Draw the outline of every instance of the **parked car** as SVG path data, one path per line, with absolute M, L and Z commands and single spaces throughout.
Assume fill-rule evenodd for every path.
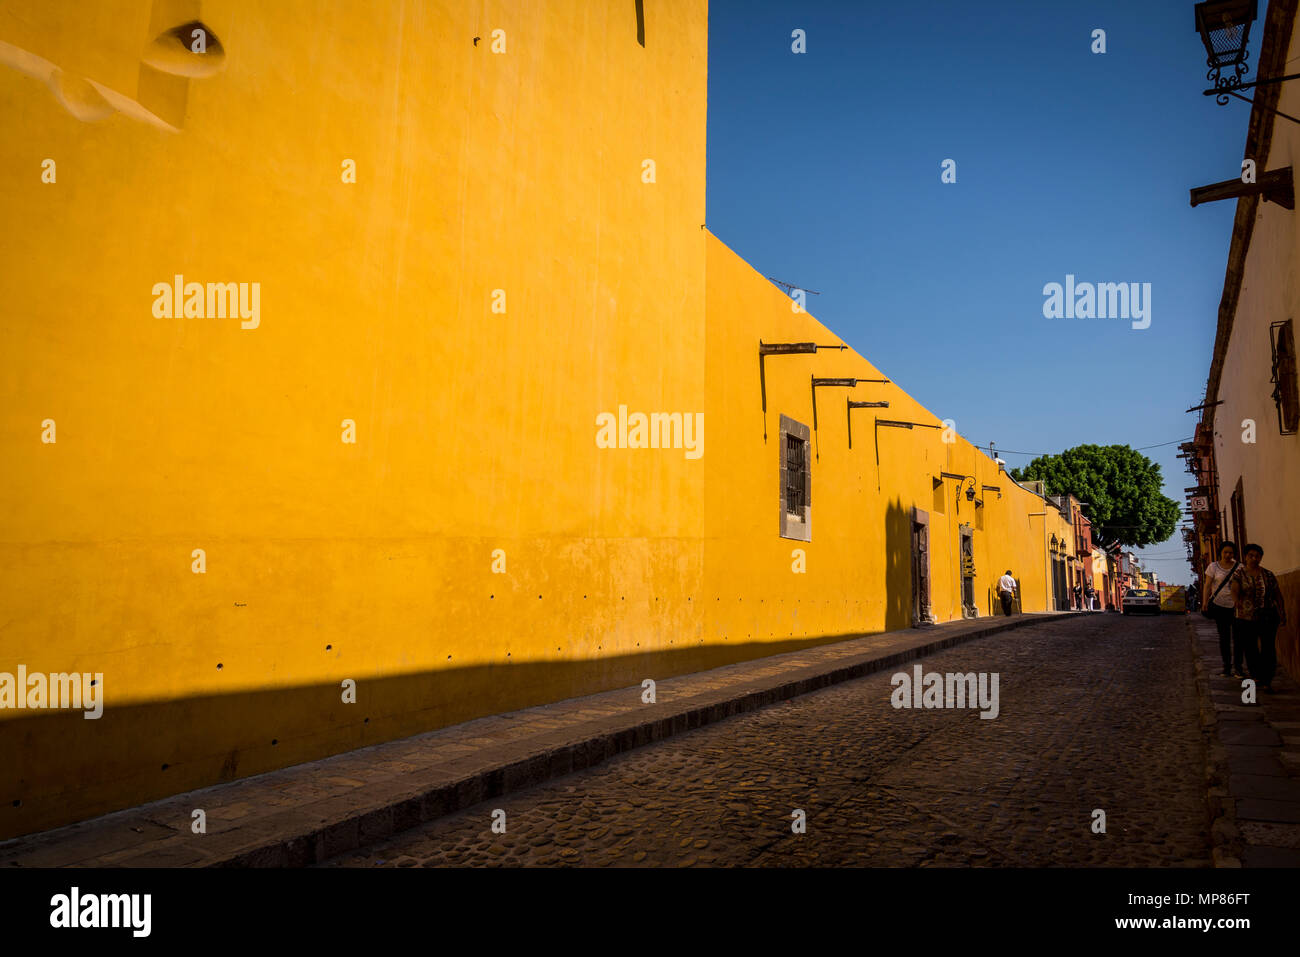
M 1157 615 L 1161 613 L 1160 595 L 1153 589 L 1130 588 L 1125 593 L 1122 599 L 1122 614 L 1132 614 L 1145 613 Z

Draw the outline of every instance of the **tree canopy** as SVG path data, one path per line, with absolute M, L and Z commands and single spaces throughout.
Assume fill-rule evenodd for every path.
M 1118 542 L 1127 546 L 1140 547 L 1164 541 L 1174 534 L 1180 512 L 1178 503 L 1163 494 L 1161 467 L 1128 445 L 1101 446 L 1088 444 L 1068 449 L 1058 455 L 1039 456 L 1024 467 L 1008 470 L 1015 481 L 1043 481 L 1048 495 L 1072 494 L 1083 503 L 1082 512 L 1092 522 L 1094 538 L 1104 545 Z

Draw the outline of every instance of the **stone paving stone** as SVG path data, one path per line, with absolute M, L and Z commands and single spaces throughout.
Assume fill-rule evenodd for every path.
M 1247 724 L 1234 722 L 1226 724 L 1219 729 L 1219 738 L 1225 744 L 1230 745 L 1234 744 L 1258 746 L 1280 746 L 1282 742 L 1280 736 L 1270 727 L 1265 724 Z
M 1242 706 L 1238 707 L 1226 708 L 1215 705 L 1216 717 L 1221 721 L 1254 722 L 1263 723 L 1264 719 L 1259 710 Z
M 1300 849 L 1250 845 L 1243 851 L 1242 862 L 1246 867 L 1268 867 L 1291 868 L 1300 867 Z
M 1286 824 L 1274 822 L 1242 821 L 1239 826 L 1243 836 L 1248 844 L 1300 849 L 1300 824 Z
M 1224 750 L 1229 755 L 1237 755 L 1243 757 L 1254 757 L 1275 758 L 1286 753 L 1275 746 L 1263 746 L 1239 744 L 1224 744 Z
M 1300 802 L 1280 801 L 1264 799 L 1248 798 L 1235 801 L 1236 818 L 1250 820 L 1293 823 L 1300 823 Z
M 1228 784 L 1230 793 L 1236 798 L 1261 798 L 1270 800 L 1300 803 L 1300 780 L 1284 777 L 1243 773 L 1230 775 Z
M 1252 754 L 1241 753 L 1248 749 L 1228 747 L 1226 762 L 1231 775 L 1247 774 L 1256 775 L 1266 775 L 1284 777 L 1288 776 L 1288 771 L 1279 758 L 1276 749 L 1266 749 L 1274 753 Z

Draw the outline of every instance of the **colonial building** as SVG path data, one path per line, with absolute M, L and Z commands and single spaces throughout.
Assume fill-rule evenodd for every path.
M 1194 438 L 1181 449 L 1193 479 L 1187 497 L 1195 525 L 1184 534 L 1192 550 L 1192 567 L 1199 576 L 1216 557 L 1219 543 L 1229 538 L 1241 546 L 1253 541 L 1264 548 L 1264 566 L 1277 573 L 1287 604 L 1288 623 L 1278 633 L 1278 656 L 1291 675 L 1300 675 L 1300 506 L 1295 493 L 1300 487 L 1300 396 L 1297 391 L 1296 324 L 1300 311 L 1300 283 L 1296 283 L 1300 244 L 1294 206 L 1293 169 L 1300 154 L 1300 80 L 1256 85 L 1246 127 L 1242 170 L 1224 170 L 1233 179 L 1193 191 L 1193 203 L 1236 197 L 1236 210 L 1206 392 Z M 1296 27 L 1296 0 L 1271 0 L 1262 23 L 1251 24 L 1248 53 L 1256 78 L 1271 79 L 1294 73 L 1300 50 Z
M 1076 584 L 1085 589 L 1093 581 L 1091 521 L 1084 515 L 1081 502 L 1075 495 L 1066 493 L 1052 496 L 1053 501 L 1071 527 L 1071 538 L 1073 543 L 1066 565 L 1068 571 L 1067 584 L 1071 592 Z

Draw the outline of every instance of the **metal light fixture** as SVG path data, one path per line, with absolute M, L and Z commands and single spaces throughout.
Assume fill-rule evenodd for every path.
M 962 491 L 964 486 L 969 482 L 969 488 L 965 488 L 966 497 L 968 501 L 974 501 L 976 496 L 976 487 L 978 483 L 976 477 L 958 473 L 952 473 L 941 470 L 940 475 L 940 479 L 952 479 L 958 482 L 955 501 L 959 504 Z
M 1203 91 L 1204 95 L 1214 95 L 1220 105 L 1226 104 L 1231 96 L 1253 104 L 1257 102 L 1241 95 L 1242 90 L 1300 78 L 1300 74 L 1271 77 L 1259 77 L 1248 83 L 1241 80 L 1250 68 L 1247 62 L 1250 28 L 1255 19 L 1256 0 L 1206 0 L 1195 5 L 1196 28 L 1207 53 L 1207 78 L 1215 85 Z M 1300 124 L 1297 118 L 1261 103 L 1268 112 Z
M 1196 28 L 1207 52 L 1207 79 L 1214 83 L 1214 89 L 1205 91 L 1207 95 L 1217 92 L 1217 103 L 1227 104 L 1229 92 L 1243 87 L 1242 78 L 1248 71 L 1248 46 L 1250 27 L 1256 16 L 1256 0 L 1208 0 L 1195 5 Z M 1231 75 L 1222 76 L 1224 69 L 1231 69 Z

